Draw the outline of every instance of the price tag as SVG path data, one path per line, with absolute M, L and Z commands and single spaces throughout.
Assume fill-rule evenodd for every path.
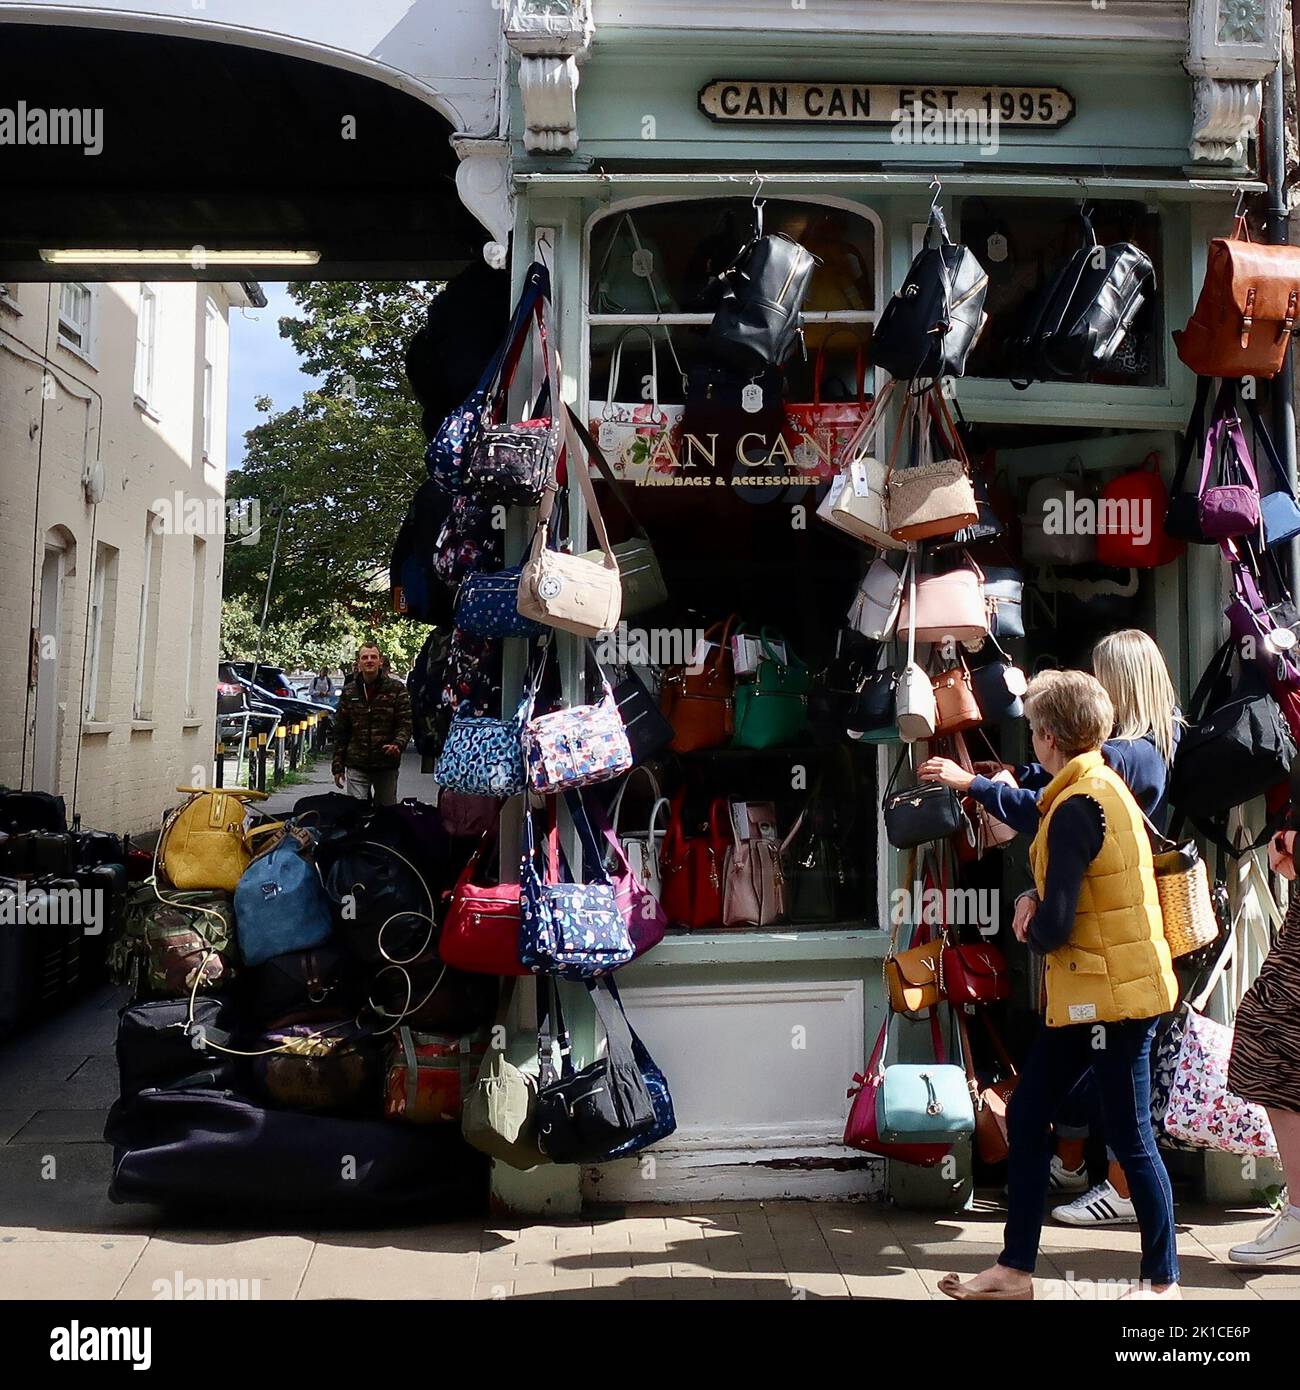
M 618 445 L 618 427 L 615 421 L 609 420 L 602 420 L 598 431 L 598 442 L 601 450 L 612 450 Z
M 1000 233 L 994 233 L 989 236 L 986 249 L 989 260 L 998 263 L 1006 260 L 1009 248 L 1006 236 Z
M 644 278 L 649 278 L 653 272 L 653 253 L 650 249 L 642 247 L 635 250 L 632 255 L 631 262 L 633 273 Z
M 853 494 L 859 497 L 870 497 L 870 490 L 869 479 L 865 462 L 854 462 L 851 466 L 851 475 Z
M 743 410 L 748 413 L 756 413 L 762 409 L 763 401 L 763 394 L 761 385 L 752 381 L 744 387 L 741 394 L 741 405 Z

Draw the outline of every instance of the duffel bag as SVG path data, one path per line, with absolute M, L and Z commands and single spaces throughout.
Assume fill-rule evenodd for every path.
M 246 968 L 240 975 L 240 994 L 242 1011 L 250 1025 L 267 1028 L 297 1023 L 318 1022 L 349 1016 L 362 1001 L 353 963 L 348 955 L 334 944 L 327 943 L 320 946 L 273 957 L 258 966 Z
M 347 1021 L 324 1025 L 294 1024 L 265 1033 L 250 1050 L 255 1054 L 251 1068 L 261 1096 L 271 1105 L 297 1110 L 365 1114 L 378 1114 L 382 1094 L 383 1044 L 374 1035 Z
M 245 963 L 252 966 L 289 951 L 306 949 L 323 944 L 332 932 L 331 910 L 311 850 L 310 833 L 298 827 L 275 823 L 248 831 L 249 844 L 262 835 L 275 836 L 268 847 L 260 847 L 236 886 L 234 897 L 239 951 Z
M 422 1124 L 460 1124 L 466 1096 L 473 1084 L 486 1055 L 488 1036 L 486 1028 L 463 1036 L 418 1032 L 403 1025 L 391 1035 L 384 1090 L 384 1112 L 387 1117 Z
M 195 998 L 192 1013 L 189 1000 L 165 999 L 134 1004 L 120 1013 L 116 1044 L 121 1098 L 129 1099 L 145 1089 L 184 1086 L 224 1086 L 234 1081 L 237 1057 L 217 1050 L 231 1047 L 237 1017 L 229 1001 L 208 996 Z
M 264 1109 L 228 1091 L 211 1088 L 148 1092 L 110 1111 L 104 1137 L 114 1145 L 114 1170 L 108 1196 L 117 1203 L 146 1202 L 177 1208 L 280 1214 L 291 1211 L 327 1214 L 418 1212 L 446 1217 L 484 1214 L 488 1195 L 488 1165 L 448 1126 L 398 1126 L 382 1120 L 346 1118 Z
M 131 987 L 136 998 L 143 995 L 187 996 L 196 986 L 201 991 L 222 988 L 233 975 L 234 919 L 230 893 L 159 891 L 152 882 L 135 888 L 128 897 L 122 932 L 111 948 L 110 967 L 117 982 Z

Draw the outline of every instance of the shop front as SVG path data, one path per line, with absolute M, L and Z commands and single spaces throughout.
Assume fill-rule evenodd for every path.
M 596 655 L 655 679 L 704 638 L 765 633 L 812 673 L 834 670 L 856 585 L 873 555 L 816 516 L 841 448 L 889 377 L 872 361 L 873 330 L 939 209 L 953 241 L 970 247 L 987 274 L 986 323 L 962 377 L 942 388 L 1008 521 L 1008 545 L 1035 479 L 1076 476 L 1080 498 L 1122 472 L 1153 466 L 1171 483 L 1196 381 L 1177 359 L 1169 331 L 1185 322 L 1203 272 L 1206 239 L 1228 232 L 1236 196 L 1259 191 L 1253 145 L 1205 142 L 1204 92 L 1219 81 L 1188 74 L 1188 10 L 1155 2 L 1106 12 L 1106 32 L 1055 5 L 1026 5 L 1019 33 L 984 5 L 941 5 L 953 28 L 920 39 L 892 10 L 868 39 L 834 5 L 822 28 L 750 29 L 723 4 L 709 28 L 655 30 L 651 6 L 620 7 L 585 37 L 568 155 L 536 148 L 542 100 L 534 71 L 518 69 L 513 94 L 514 277 L 538 259 L 552 271 L 564 390 L 613 462 L 622 494 L 655 545 L 670 592 L 667 606 L 620 629 Z M 940 1171 L 901 1168 L 842 1146 L 847 1091 L 886 1015 L 880 974 L 894 925 L 907 917 L 910 863 L 887 842 L 878 808 L 905 746 L 804 731 L 773 746 L 704 748 L 669 755 L 633 779 L 620 810 L 621 825 L 649 823 L 656 798 L 679 799 L 686 832 L 700 832 L 716 800 L 764 807 L 800 862 L 830 866 L 831 897 L 793 894 L 786 917 L 763 927 L 678 929 L 618 976 L 626 1009 L 673 1089 L 677 1133 L 639 1157 L 586 1170 L 496 1171 L 496 1197 L 517 1210 L 572 1210 L 579 1202 L 893 1195 L 921 1202 L 960 1204 L 969 1190 L 969 1158 Z M 1110 629 L 1136 626 L 1156 636 L 1183 701 L 1219 642 L 1222 574 L 1203 546 L 1170 563 L 1125 571 L 1024 562 L 1025 636 L 1009 643 L 1023 670 L 1086 664 L 1092 641 Z M 1157 290 L 1113 368 L 1100 378 L 1016 383 L 1015 335 L 1039 289 L 1081 244 L 1085 208 L 1099 243 L 1131 242 L 1151 259 Z M 775 385 L 756 376 L 728 418 L 723 387 L 710 394 L 710 281 L 761 228 L 816 256 L 797 346 Z M 1025 849 L 1016 846 L 962 869 L 987 911 L 986 933 L 1007 944 L 1011 897 L 1026 884 Z M 1000 758 L 1024 754 L 1022 724 L 985 729 Z M 521 1057 L 535 1046 L 532 1003 L 523 999 L 514 1027 Z M 897 447 L 898 396 L 885 414 L 877 451 Z M 1027 963 L 1010 946 L 1020 1010 L 1028 1008 Z M 582 652 L 566 639 L 566 669 L 576 691 Z M 599 482 L 603 513 L 615 528 L 622 510 Z M 594 1047 L 596 1028 L 588 1019 L 578 1049 Z

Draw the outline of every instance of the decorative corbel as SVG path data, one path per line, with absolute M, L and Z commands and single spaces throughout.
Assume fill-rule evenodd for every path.
M 1191 154 L 1194 162 L 1243 165 L 1262 107 L 1262 82 L 1281 59 L 1282 0 L 1191 0 L 1189 7 L 1189 39 L 1186 69 L 1194 78 Z
M 524 116 L 523 144 L 529 153 L 575 152 L 578 144 L 576 100 L 579 83 L 578 66 L 587 54 L 595 32 L 590 0 L 511 0 L 505 14 L 504 35 L 509 46 L 519 57 L 519 87 Z
M 510 149 L 508 140 L 453 135 L 451 143 L 459 159 L 456 175 L 456 186 L 461 202 L 487 230 L 492 238 L 483 247 L 484 258 L 491 267 L 499 269 L 505 266 L 509 239 L 514 222 L 514 200 L 510 177 Z

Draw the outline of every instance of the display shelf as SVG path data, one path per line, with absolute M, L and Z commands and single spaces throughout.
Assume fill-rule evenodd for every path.
M 888 953 L 890 934 L 856 919 L 837 926 L 833 924 L 775 929 L 732 929 L 713 931 L 672 930 L 657 947 L 620 971 L 620 979 L 633 979 L 648 970 L 670 967 L 744 963 L 767 964 L 785 962 L 876 960 Z

